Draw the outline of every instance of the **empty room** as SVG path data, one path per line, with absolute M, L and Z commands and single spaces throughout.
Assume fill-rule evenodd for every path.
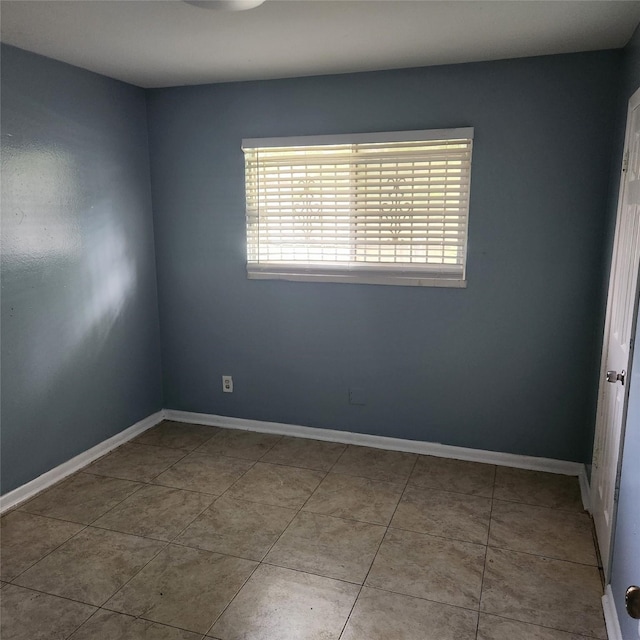
M 640 1 L 216 0 L 0 0 L 1 193 L 0 639 L 8 640 L 639 640 L 640 632 L 640 350 L 636 355 L 640 258 Z

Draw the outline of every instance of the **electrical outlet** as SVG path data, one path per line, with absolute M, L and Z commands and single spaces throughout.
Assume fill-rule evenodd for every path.
M 223 375 L 222 378 L 222 388 L 223 392 L 228 393 L 232 393 L 233 391 L 233 380 L 231 375 Z
M 353 387 L 349 389 L 349 403 L 353 405 L 366 405 L 366 391 L 362 388 L 353 388 Z

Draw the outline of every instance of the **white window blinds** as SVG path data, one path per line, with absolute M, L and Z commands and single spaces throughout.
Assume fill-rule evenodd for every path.
M 473 128 L 451 130 L 419 131 L 339 136 L 244 140 L 247 213 L 247 270 L 250 278 L 274 278 L 454 286 L 464 286 Z

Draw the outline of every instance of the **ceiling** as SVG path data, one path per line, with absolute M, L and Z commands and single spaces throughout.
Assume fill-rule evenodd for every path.
M 640 20 L 640 1 L 550 0 L 517 1 L 343 0 L 271 0 L 249 11 L 216 11 L 193 6 L 179 0 L 48 0 L 44 1 L 4 0 L 0 1 L 1 39 L 6 43 L 146 88 L 243 80 L 266 79 L 456 63 L 624 47 Z

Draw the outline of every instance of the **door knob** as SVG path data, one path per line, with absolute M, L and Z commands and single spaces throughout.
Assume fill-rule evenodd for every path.
M 625 594 L 625 605 L 627 612 L 632 618 L 636 619 L 640 619 L 640 587 L 636 586 L 630 586 L 627 590 Z
M 606 378 L 607 382 L 613 383 L 620 382 L 624 385 L 626 373 L 624 370 L 619 373 L 615 371 L 611 370 L 606 372 Z

